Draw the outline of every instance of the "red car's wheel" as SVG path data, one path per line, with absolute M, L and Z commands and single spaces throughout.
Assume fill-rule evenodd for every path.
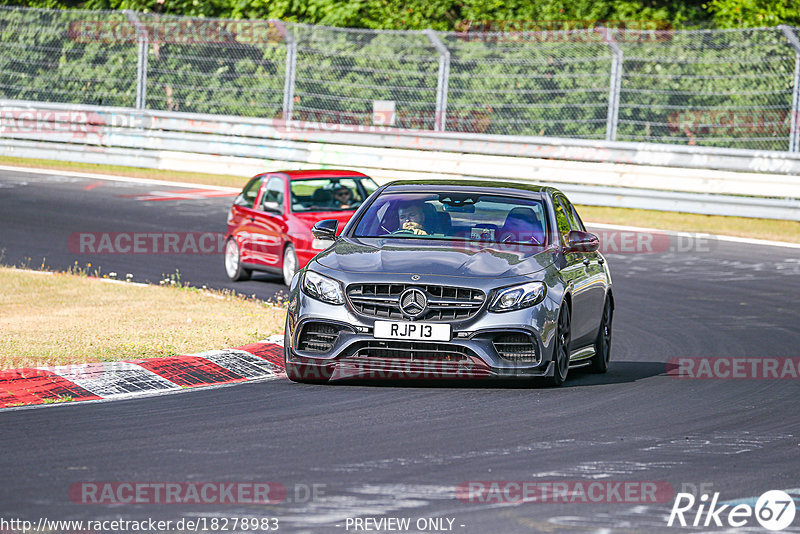
M 239 281 L 248 280 L 251 275 L 251 271 L 242 267 L 241 256 L 239 246 L 235 239 L 231 236 L 226 243 L 224 260 L 226 273 L 232 281 Z
M 284 282 L 287 287 L 291 285 L 291 281 L 298 268 L 298 259 L 293 245 L 289 244 L 285 247 L 283 262 L 283 267 L 282 269 Z

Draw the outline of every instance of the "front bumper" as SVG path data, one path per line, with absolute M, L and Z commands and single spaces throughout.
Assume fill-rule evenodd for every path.
M 531 308 L 503 313 L 491 313 L 484 310 L 471 320 L 451 323 L 452 337 L 451 341 L 414 341 L 378 339 L 374 337 L 374 325 L 376 318 L 359 315 L 346 305 L 332 305 L 314 300 L 298 290 L 296 306 L 290 307 L 287 325 L 287 366 L 292 365 L 300 374 L 309 373 L 312 378 L 418 378 L 422 379 L 547 377 L 553 375 L 552 344 L 558 307 L 547 299 Z M 528 337 L 536 355 L 519 361 L 502 357 L 497 340 L 511 334 L 521 334 Z M 315 346 L 313 351 L 303 339 L 305 326 L 327 324 L 338 331 L 330 347 Z

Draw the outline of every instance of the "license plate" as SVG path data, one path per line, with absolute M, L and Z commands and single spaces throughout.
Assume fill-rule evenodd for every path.
M 448 324 L 438 324 L 405 322 L 376 321 L 374 327 L 374 338 L 385 339 L 403 339 L 420 340 L 443 341 L 450 341 L 451 337 L 451 326 Z

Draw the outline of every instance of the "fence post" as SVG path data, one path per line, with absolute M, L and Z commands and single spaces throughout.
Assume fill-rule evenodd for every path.
M 287 47 L 285 74 L 284 95 L 282 112 L 283 120 L 288 121 L 292 120 L 295 90 L 296 72 L 297 40 L 286 25 L 281 21 L 274 21 L 283 31 Z
M 601 27 L 596 30 L 604 32 L 604 40 L 608 45 L 613 55 L 611 67 L 607 118 L 606 141 L 616 141 L 619 113 L 619 107 L 623 61 L 623 53 L 611 34 L 612 29 Z
M 792 103 L 790 121 L 790 129 L 789 152 L 800 152 L 800 124 L 798 124 L 798 113 L 800 113 L 800 41 L 791 28 L 785 25 L 781 25 L 780 28 L 795 51 L 795 64 L 792 97 Z
M 439 65 L 437 85 L 435 117 L 434 126 L 435 131 L 446 131 L 446 116 L 450 61 L 450 52 L 438 36 L 434 30 L 429 29 L 424 31 L 431 43 L 437 51 L 439 55 Z
M 145 109 L 146 103 L 147 78 L 148 62 L 149 37 L 146 29 L 139 19 L 135 12 L 131 10 L 123 10 L 131 24 L 135 27 L 136 31 L 138 47 L 137 72 L 136 95 L 136 109 L 141 110 Z

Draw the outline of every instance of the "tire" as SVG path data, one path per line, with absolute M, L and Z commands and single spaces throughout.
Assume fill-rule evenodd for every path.
M 241 255 L 238 243 L 232 236 L 225 244 L 224 262 L 226 273 L 232 282 L 242 281 L 250 279 L 251 274 L 251 270 L 244 268 L 241 262 Z
M 555 343 L 553 350 L 554 374 L 549 380 L 550 384 L 554 386 L 562 386 L 566 380 L 569 369 L 569 348 L 571 337 L 571 318 L 569 306 L 565 303 L 562 306 L 559 312 Z
M 595 354 L 588 369 L 591 373 L 606 373 L 609 367 L 612 333 L 613 311 L 610 299 L 606 297 L 601 323 L 595 343 Z
M 283 264 L 282 268 L 284 283 L 287 287 L 291 287 L 291 282 L 294 275 L 297 271 L 298 262 L 295 250 L 292 244 L 287 244 L 284 251 Z

